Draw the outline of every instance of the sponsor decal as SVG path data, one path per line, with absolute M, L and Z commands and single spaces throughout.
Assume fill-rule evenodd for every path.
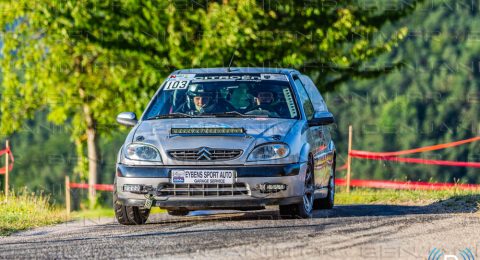
M 261 79 L 264 80 L 271 80 L 284 81 L 288 81 L 288 79 L 286 75 L 282 74 L 261 74 Z
M 170 75 L 168 79 L 170 81 L 180 80 L 191 79 L 195 78 L 195 75 L 197 74 L 176 74 L 174 75 Z
M 186 79 L 191 79 L 195 78 L 195 75 L 197 74 L 180 74 L 176 75 L 177 78 Z
M 286 75 L 280 74 L 257 74 L 223 75 L 211 75 L 205 74 L 207 75 L 198 75 L 193 78 L 196 81 L 230 81 L 234 80 L 247 81 L 273 80 L 280 81 L 288 81 L 288 79 Z
M 173 182 L 176 183 L 184 183 L 184 177 L 179 176 L 175 176 L 174 178 L 173 176 Z
M 172 170 L 172 183 L 197 184 L 230 184 L 234 183 L 234 170 Z M 181 180 L 178 178 L 181 177 Z
M 297 116 L 297 112 L 296 110 L 294 101 L 291 93 L 289 89 L 288 88 L 284 88 L 286 89 L 283 89 L 283 93 L 287 103 L 290 114 L 292 118 Z
M 184 183 L 185 181 L 184 172 L 180 172 L 182 171 L 178 172 L 174 172 L 173 176 L 172 177 L 172 182 L 175 183 Z

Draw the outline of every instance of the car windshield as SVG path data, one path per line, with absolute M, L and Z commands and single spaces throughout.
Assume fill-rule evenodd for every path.
M 186 117 L 247 117 L 298 118 L 298 112 L 289 82 L 286 76 L 282 74 L 177 74 L 169 77 L 147 109 L 144 119 L 152 119 Z

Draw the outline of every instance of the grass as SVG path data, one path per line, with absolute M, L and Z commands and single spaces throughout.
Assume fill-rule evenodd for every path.
M 51 205 L 48 201 L 48 197 L 46 196 L 35 194 L 30 194 L 26 192 L 22 192 L 15 194 L 10 194 L 7 200 L 3 194 L 0 194 L 0 236 L 6 236 L 18 231 L 65 222 L 71 219 L 77 220 L 81 219 L 114 218 L 114 212 L 113 208 L 104 207 L 91 210 L 85 210 L 73 212 L 68 217 L 64 209 L 58 208 Z M 167 212 L 156 207 L 151 209 L 151 214 L 157 214 Z
M 18 194 L 9 194 L 7 199 L 2 193 L 0 196 L 0 236 L 5 236 L 17 231 L 58 223 L 65 221 L 67 218 L 65 211 L 54 207 L 48 202 L 48 197 L 41 195 L 30 194 L 26 192 L 22 192 Z
M 352 189 L 350 193 L 345 192 L 344 188 L 342 188 L 337 190 L 335 197 L 335 203 L 339 205 L 344 204 L 385 204 L 408 205 L 429 205 L 435 203 L 440 203 L 445 207 L 451 208 L 458 207 L 468 207 L 478 210 L 480 207 L 480 191 L 467 191 L 454 189 L 437 191 L 409 190 L 375 189 L 357 188 Z

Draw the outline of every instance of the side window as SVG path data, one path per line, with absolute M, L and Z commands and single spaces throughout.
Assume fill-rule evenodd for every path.
M 312 119 L 314 115 L 314 108 L 312 103 L 303 84 L 299 78 L 297 77 L 299 76 L 294 75 L 293 77 L 295 85 L 300 97 L 300 102 L 305 112 L 307 119 Z
M 314 107 L 315 112 L 316 111 L 328 111 L 326 104 L 320 93 L 318 89 L 313 82 L 308 76 L 304 75 L 300 75 L 300 79 L 304 85 Z

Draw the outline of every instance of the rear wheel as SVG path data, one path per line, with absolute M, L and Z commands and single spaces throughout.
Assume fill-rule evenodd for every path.
M 132 206 L 126 206 L 122 205 L 118 198 L 116 191 L 115 190 L 113 195 L 114 201 L 114 205 L 115 215 L 117 220 L 120 224 L 127 225 L 140 225 L 145 224 L 148 218 L 150 213 L 150 209 Z
M 303 199 L 300 203 L 287 205 L 280 205 L 279 208 L 281 217 L 286 218 L 292 218 L 296 217 L 305 218 L 310 218 L 312 217 L 314 198 L 314 183 L 313 168 L 311 163 L 309 163 L 305 174 L 304 191 Z
M 177 209 L 173 210 L 167 210 L 168 214 L 172 216 L 185 216 L 189 214 L 189 210 L 180 209 Z
M 332 209 L 334 206 L 335 186 L 335 173 L 334 166 L 333 165 L 331 170 L 332 172 L 330 179 L 329 178 L 328 191 L 327 195 L 325 198 L 317 199 L 314 201 L 313 208 L 316 209 Z

